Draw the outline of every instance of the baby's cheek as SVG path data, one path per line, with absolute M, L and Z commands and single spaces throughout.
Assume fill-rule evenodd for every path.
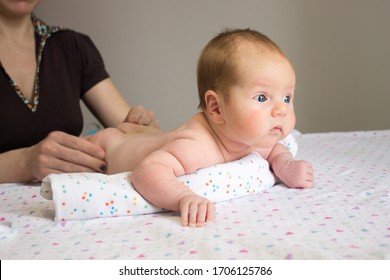
M 244 129 L 248 132 L 254 133 L 258 134 L 260 130 L 261 132 L 263 127 L 264 129 L 263 123 L 264 125 L 264 119 L 262 118 L 260 118 L 254 114 L 251 114 L 253 115 L 247 117 L 243 122 L 245 127 Z
M 286 118 L 287 127 L 292 130 L 295 126 L 296 122 L 296 118 L 294 112 L 291 112 L 293 113 L 287 115 Z

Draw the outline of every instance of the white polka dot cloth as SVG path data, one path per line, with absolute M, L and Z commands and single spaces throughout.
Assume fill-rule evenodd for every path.
M 382 131 L 325 133 L 296 135 L 299 149 L 296 159 L 305 159 L 313 163 L 315 170 L 315 187 L 309 190 L 291 189 L 279 184 L 259 192 L 216 203 L 216 220 L 200 228 L 181 227 L 178 213 L 168 212 L 140 215 L 127 215 L 105 218 L 54 222 L 55 211 L 54 201 L 43 198 L 40 194 L 40 184 L 0 184 L 0 259 L 95 259 L 144 260 L 212 260 L 329 259 L 354 259 L 375 260 L 390 259 L 390 130 Z M 84 203 L 94 202 L 98 188 L 92 197 L 85 193 Z M 108 203 L 107 211 L 115 211 L 115 200 L 111 207 L 111 200 L 103 199 L 103 203 Z M 78 204 L 77 211 L 83 211 L 82 204 Z M 226 189 L 223 185 L 215 183 L 214 178 L 212 183 Z M 251 185 L 249 192 L 258 187 Z M 136 205 L 143 205 L 138 200 Z
M 165 210 L 156 207 L 143 198 L 132 186 L 129 179 L 131 172 L 119 173 L 121 174 L 108 175 L 96 173 L 84 173 L 52 174 L 43 179 L 41 191 L 42 196 L 48 199 L 54 199 L 56 214 L 55 221 L 78 220 L 97 218 L 157 213 Z M 222 164 L 199 170 L 195 173 L 179 177 L 178 180 L 190 188 L 199 195 L 205 197 L 214 202 L 218 202 L 240 197 L 265 190 L 275 184 L 275 178 L 269 167 L 268 162 L 255 152 L 239 160 Z M 282 143 L 295 155 L 297 151 L 297 143 L 291 133 Z

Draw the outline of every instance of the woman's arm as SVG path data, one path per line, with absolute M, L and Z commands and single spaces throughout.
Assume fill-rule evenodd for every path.
M 101 148 L 84 139 L 61 132 L 56 131 L 51 133 L 43 140 L 36 145 L 28 148 L 17 149 L 0 154 L 0 183 L 22 182 L 26 182 L 43 179 L 46 176 L 51 173 L 76 172 L 104 172 L 106 168 L 106 164 L 104 160 L 105 155 L 105 151 Z
M 0 183 L 5 183 L 26 182 L 32 181 L 35 179 L 28 167 L 29 166 L 28 162 L 27 149 L 23 148 L 24 149 L 18 149 L 10 151 L 0 154 Z
M 124 121 L 144 125 L 150 125 L 156 127 L 160 127 L 152 111 L 147 110 L 140 106 L 131 107 L 123 97 L 110 78 L 103 80 L 87 91 L 83 97 L 83 101 L 90 110 L 105 127 L 114 127 Z

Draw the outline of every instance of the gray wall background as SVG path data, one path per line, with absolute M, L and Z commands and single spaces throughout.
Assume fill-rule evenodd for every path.
M 188 120 L 197 110 L 196 65 L 201 49 L 210 39 L 224 28 L 248 28 L 255 29 L 269 36 L 282 47 L 293 63 L 297 76 L 296 106 L 297 124 L 296 128 L 302 132 L 344 131 L 390 129 L 390 0 L 276 0 L 272 1 L 262 0 L 112 0 L 43 0 L 35 13 L 48 23 L 62 25 L 89 35 L 100 50 L 112 79 L 131 105 L 139 104 L 154 110 L 163 129 L 171 129 Z M 84 108 L 86 123 L 94 122 L 93 116 Z

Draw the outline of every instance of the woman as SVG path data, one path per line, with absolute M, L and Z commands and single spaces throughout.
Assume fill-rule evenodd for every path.
M 98 51 L 89 37 L 71 30 L 47 25 L 33 15 L 34 8 L 39 4 L 39 0 L 0 0 L 0 179 L 0 183 L 11 182 L 23 182 L 39 180 L 51 173 L 74 172 L 105 172 L 107 167 L 104 160 L 105 153 L 103 149 L 79 137 L 83 124 L 79 101 L 80 97 L 104 126 L 115 126 L 124 121 L 158 127 L 158 123 L 153 114 L 140 106 L 130 107 L 114 85 L 105 69 L 103 61 Z

